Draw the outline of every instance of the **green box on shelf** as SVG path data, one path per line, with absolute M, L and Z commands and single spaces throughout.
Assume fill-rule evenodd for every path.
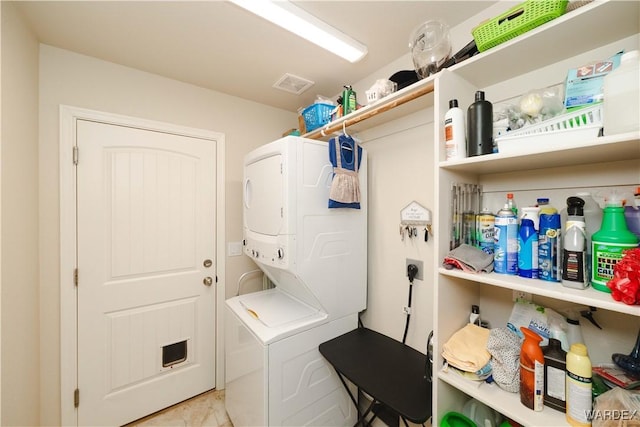
M 566 10 L 568 0 L 527 0 L 502 14 L 479 25 L 472 30 L 472 34 L 476 43 L 478 50 L 482 52 L 514 38 L 562 15 Z

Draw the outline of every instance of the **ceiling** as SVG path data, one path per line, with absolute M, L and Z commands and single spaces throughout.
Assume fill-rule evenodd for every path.
M 358 63 L 352 64 L 226 1 L 48 1 L 17 1 L 17 5 L 40 42 L 260 103 L 291 111 L 311 104 L 317 95 L 332 97 L 341 91 L 343 85 L 359 81 L 408 53 L 408 40 L 413 29 L 426 20 L 440 18 L 452 27 L 474 15 L 496 1 L 470 1 L 296 1 L 298 6 L 368 46 L 368 55 Z M 286 72 L 316 82 L 312 87 L 299 96 L 272 87 Z

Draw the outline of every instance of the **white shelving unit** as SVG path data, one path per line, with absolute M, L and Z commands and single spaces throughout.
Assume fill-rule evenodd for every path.
M 570 289 L 556 283 L 497 274 L 473 274 L 441 268 L 442 260 L 449 251 L 451 221 L 450 192 L 453 183 L 482 184 L 485 203 L 508 191 L 524 197 L 537 191 L 573 194 L 577 189 L 640 185 L 640 131 L 625 134 L 591 138 L 578 143 L 537 150 L 526 149 L 526 154 L 494 154 L 445 162 L 444 133 L 441 125 L 435 125 L 433 141 L 435 162 L 433 191 L 439 203 L 433 215 L 434 233 L 430 242 L 435 245 L 437 255 L 432 264 L 434 291 L 434 368 L 442 366 L 444 361 L 440 355 L 442 346 L 455 332 L 464 326 L 472 304 L 478 304 L 496 309 L 492 321 L 505 324 L 512 305 L 511 297 L 504 297 L 513 290 L 523 291 L 547 300 L 593 307 L 624 319 L 618 323 L 630 325 L 626 332 L 632 347 L 640 325 L 640 306 L 629 306 L 613 300 L 610 295 L 590 288 L 583 290 Z M 608 0 L 589 3 L 525 34 L 444 70 L 370 106 L 366 107 L 325 126 L 326 130 L 339 131 L 344 123 L 354 132 L 376 126 L 424 108 L 433 107 L 434 123 L 442 123 L 450 100 L 456 98 L 463 107 L 472 104 L 476 90 L 485 90 L 489 100 L 503 100 L 529 90 L 554 85 L 563 80 L 569 67 L 610 56 L 619 49 L 640 49 L 640 1 Z M 440 370 L 434 380 L 433 425 L 438 425 L 447 411 L 461 411 L 464 402 L 471 396 L 524 426 L 566 426 L 565 414 L 547 407 L 536 413 L 520 404 L 518 393 L 508 393 L 493 385 L 475 383 L 450 372 Z M 320 129 L 303 136 L 313 138 L 327 138 Z M 487 206 L 494 212 L 500 206 Z
M 453 183 L 474 183 L 483 186 L 483 205 L 495 212 L 500 206 L 490 205 L 508 192 L 514 192 L 516 200 L 525 200 L 533 193 L 575 194 L 576 189 L 640 184 L 640 132 L 592 138 L 573 144 L 561 144 L 553 148 L 524 147 L 523 154 L 494 154 L 453 161 L 445 161 L 443 130 L 436 128 L 434 154 L 438 161 L 435 173 L 436 193 L 440 202 L 434 219 L 437 229 L 435 236 L 438 256 L 433 265 L 436 287 L 434 308 L 435 354 L 439 355 L 443 344 L 464 324 L 473 303 L 491 309 L 492 326 L 506 325 L 513 303 L 508 296 L 512 290 L 523 291 L 561 306 L 569 304 L 592 307 L 630 319 L 629 325 L 638 325 L 640 307 L 614 301 L 609 294 L 590 288 L 583 290 L 571 289 L 556 283 L 498 274 L 475 274 L 441 268 L 441 261 L 448 252 L 451 223 L 450 190 Z M 591 3 L 508 42 L 441 72 L 435 82 L 434 103 L 435 123 L 442 123 L 450 100 L 456 98 L 462 106 L 471 104 L 476 90 L 486 91 L 488 100 L 503 100 L 514 96 L 514 88 L 522 88 L 521 92 L 553 85 L 563 81 L 569 63 L 577 66 L 589 60 L 610 56 L 622 48 L 639 48 L 640 10 L 638 2 L 607 1 Z M 507 417 L 525 426 L 559 426 L 568 425 L 562 412 L 546 407 L 540 413 L 530 410 L 520 403 L 519 394 L 506 392 L 495 385 L 478 384 L 453 373 L 440 370 L 434 383 L 434 425 L 438 425 L 446 412 L 460 409 L 465 400 L 472 397 L 492 407 Z M 629 333 L 630 347 L 635 341 L 638 326 L 631 326 Z M 593 353 L 611 353 L 610 349 L 596 349 L 594 344 Z M 444 361 L 441 355 L 434 364 L 441 366 Z M 554 199 L 559 205 L 565 197 Z

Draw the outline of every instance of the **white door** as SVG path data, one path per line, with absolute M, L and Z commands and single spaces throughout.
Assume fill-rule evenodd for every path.
M 77 255 L 78 283 L 77 292 L 79 425 L 122 425 L 215 387 L 215 307 L 216 259 L 215 224 L 216 152 L 215 141 L 78 119 L 77 126 L 78 163 L 77 168 Z

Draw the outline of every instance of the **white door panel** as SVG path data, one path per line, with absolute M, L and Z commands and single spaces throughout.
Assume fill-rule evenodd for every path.
M 215 260 L 215 141 L 89 121 L 79 120 L 76 127 L 79 162 L 77 167 L 78 269 L 78 386 L 81 398 L 78 413 L 78 425 L 121 425 L 213 388 L 215 383 L 215 266 L 205 267 L 204 260 Z M 204 285 L 204 277 L 212 277 L 213 285 Z

